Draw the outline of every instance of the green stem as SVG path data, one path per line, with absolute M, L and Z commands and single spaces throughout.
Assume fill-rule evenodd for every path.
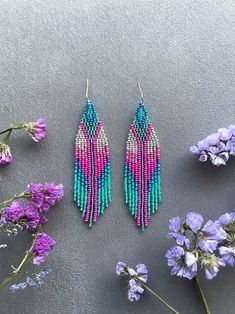
M 207 302 L 203 291 L 200 285 L 199 280 L 197 277 L 194 277 L 193 280 L 197 291 L 204 306 L 205 311 L 207 314 L 211 314 L 209 307 Z
M 12 130 L 9 130 L 5 137 L 3 138 L 2 143 L 7 145 L 9 142 L 9 140 Z
M 153 295 L 161 302 L 170 310 L 174 313 L 177 314 L 181 314 L 171 306 L 163 299 L 155 292 L 150 288 L 147 285 L 143 284 L 141 285 Z
M 14 125 L 0 132 L 0 135 L 8 132 L 12 132 L 13 130 L 25 128 L 27 124 L 23 123 L 23 124 Z
M 4 207 L 10 203 L 14 200 L 22 198 L 25 198 L 29 196 L 30 195 L 29 192 L 25 191 L 17 195 L 15 195 L 11 198 L 1 203 L 0 204 L 0 208 L 3 207 Z
M 35 242 L 33 242 L 30 248 L 26 253 L 24 257 L 18 267 L 0 284 L 0 289 L 2 289 L 4 287 L 18 275 L 26 264 L 31 260 L 32 256 L 32 251 L 34 243 Z

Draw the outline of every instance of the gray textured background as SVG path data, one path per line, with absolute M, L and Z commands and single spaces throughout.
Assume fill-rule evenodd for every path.
M 190 210 L 200 212 L 207 218 L 214 218 L 235 207 L 235 160 L 231 160 L 226 167 L 215 168 L 209 164 L 200 164 L 188 152 L 188 147 L 221 127 L 235 123 L 234 55 L 235 47 L 235 6 L 233 0 L 144 0 L 105 0 L 101 1 L 91 0 L 0 0 L 0 106 L 1 129 L 6 127 L 12 122 L 20 122 L 45 117 L 50 128 L 45 142 L 36 145 L 21 131 L 12 136 L 12 150 L 16 163 L 0 169 L 1 186 L 0 197 L 4 199 L 24 189 L 28 182 L 49 181 L 62 182 L 65 187 L 65 197 L 59 206 L 50 211 L 46 231 L 57 240 L 57 247 L 47 260 L 46 265 L 50 265 L 55 270 L 48 278 L 44 287 L 38 291 L 27 290 L 12 296 L 6 289 L 0 294 L 1 313 L 42 313 L 55 314 L 72 313 L 122 314 L 131 313 L 169 313 L 166 309 L 146 293 L 137 304 L 128 304 L 124 282 L 117 280 L 114 273 L 116 262 L 120 260 L 133 264 L 144 261 L 149 267 L 149 285 L 163 296 L 182 313 L 203 313 L 202 309 L 191 281 L 171 277 L 164 256 L 165 252 L 173 242 L 166 239 L 169 218 L 175 215 L 183 216 Z M 123 166 L 126 137 L 139 97 L 136 81 L 141 81 L 152 122 L 157 128 L 162 150 L 162 185 L 164 201 L 159 213 L 154 216 L 148 229 L 143 235 L 138 231 L 123 202 Z M 75 134 L 84 108 L 85 80 L 89 76 L 91 86 L 90 93 L 102 120 L 109 141 L 112 158 L 112 176 L 113 200 L 110 207 L 92 230 L 88 230 L 72 200 L 73 168 L 73 149 Z M 201 279 L 213 313 L 234 313 L 234 269 L 224 269 L 212 283 Z M 22 239 L 10 238 L 7 243 L 15 250 L 7 249 L 1 259 L 1 274 L 8 273 L 10 263 L 17 265 L 21 256 L 21 252 L 30 242 L 27 234 Z

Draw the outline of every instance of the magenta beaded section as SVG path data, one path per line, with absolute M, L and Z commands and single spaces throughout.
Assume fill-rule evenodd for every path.
M 90 226 L 97 221 L 99 217 L 104 211 L 104 210 L 109 204 L 111 200 L 110 164 L 110 157 L 108 143 L 107 139 L 102 126 L 102 123 L 99 119 L 96 113 L 94 105 L 90 100 L 86 104 L 85 111 L 77 133 L 75 147 L 75 160 L 74 183 L 74 200 L 80 209 L 85 222 Z
M 161 188 L 160 165 L 160 151 L 159 142 L 148 116 L 146 108 L 144 104 L 140 103 L 137 108 L 133 123 L 131 124 L 130 131 L 128 136 L 126 152 L 126 160 L 125 165 L 124 180 L 125 200 L 128 206 L 128 210 L 135 218 L 137 227 L 140 227 L 143 231 L 148 225 L 150 216 L 156 212 L 161 201 Z

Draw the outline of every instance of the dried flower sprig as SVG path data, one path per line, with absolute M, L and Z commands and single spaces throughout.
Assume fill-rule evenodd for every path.
M 18 275 L 22 275 L 25 267 L 31 260 L 34 265 L 39 265 L 44 262 L 46 257 L 56 244 L 55 240 L 42 231 L 43 225 L 47 222 L 47 218 L 42 213 L 47 212 L 49 208 L 59 202 L 63 196 L 63 184 L 56 185 L 53 183 L 47 183 L 45 184 L 37 183 L 35 184 L 29 184 L 25 191 L 5 201 L 0 204 L 0 231 L 4 232 L 8 235 L 17 235 L 19 230 L 23 231 L 28 230 L 31 232 L 32 238 L 32 243 L 30 247 L 26 252 L 18 267 L 13 267 L 13 272 L 0 283 L 0 289 L 4 287 Z M 13 293 L 28 286 L 39 286 L 42 284 L 42 280 L 49 272 L 47 269 L 34 275 L 33 279 L 27 275 L 26 281 L 21 283 L 12 285 L 10 289 Z M 7 245 L 3 244 L 0 247 L 4 248 Z
M 122 262 L 118 262 L 116 266 L 116 273 L 118 276 L 127 277 L 128 283 L 128 300 L 131 302 L 138 301 L 145 290 L 149 291 L 149 292 L 161 302 L 172 312 L 176 314 L 179 314 L 179 312 L 169 305 L 166 301 L 150 288 L 146 285 L 146 284 L 148 277 L 148 270 L 145 264 L 140 264 L 136 265 L 135 269 L 131 268 L 132 267 L 127 266 L 127 264 Z
M 42 119 L 39 119 L 35 122 L 31 122 L 15 125 L 13 125 L 6 129 L 0 132 L 0 135 L 5 134 L 5 135 L 0 143 L 0 164 L 4 165 L 9 164 L 13 161 L 13 159 L 10 148 L 9 144 L 9 140 L 11 135 L 14 130 L 25 129 L 35 142 L 38 142 L 44 139 L 46 135 L 47 131 L 47 126 L 45 120 L 41 118 Z
M 223 128 L 219 129 L 217 133 L 211 134 L 201 141 L 199 141 L 197 145 L 190 148 L 191 153 L 195 155 L 199 155 L 199 161 L 206 162 L 209 158 L 212 163 L 217 166 L 225 165 L 228 160 L 230 155 L 233 156 L 235 155 L 235 125 L 232 125 L 227 128 Z
M 191 212 L 190 211 L 183 222 L 179 217 L 173 217 L 169 222 L 169 229 L 168 238 L 173 238 L 177 244 L 167 251 L 166 255 L 168 266 L 172 267 L 171 274 L 193 280 L 204 306 L 206 313 L 211 313 L 197 276 L 200 270 L 204 270 L 206 278 L 210 280 L 216 277 L 221 267 L 228 265 L 233 267 L 235 263 L 235 212 L 224 214 L 218 220 L 214 222 L 210 220 L 205 223 L 202 215 Z

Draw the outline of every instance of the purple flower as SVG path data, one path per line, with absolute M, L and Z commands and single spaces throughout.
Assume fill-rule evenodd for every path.
M 204 162 L 206 162 L 208 159 L 208 155 L 205 153 L 204 153 L 200 155 L 199 160 L 199 161 Z
M 116 266 L 116 273 L 119 277 L 121 274 L 127 274 L 126 269 L 127 269 L 127 265 L 126 264 L 122 262 L 118 262 Z
M 27 187 L 27 191 L 30 192 L 31 196 L 32 202 L 38 208 L 42 206 L 44 199 L 43 188 L 43 184 L 39 183 L 37 185 L 37 183 L 35 184 L 29 184 Z
M 192 253 L 188 252 L 185 253 L 184 249 L 180 246 L 174 246 L 174 247 L 167 251 L 166 255 L 164 256 L 166 257 L 168 262 L 168 266 L 173 267 L 171 270 L 171 275 L 175 275 L 181 277 L 185 277 L 189 279 L 190 279 L 194 278 L 197 273 L 197 262 L 196 258 L 194 258 Z
M 137 267 L 136 268 L 138 279 L 142 282 L 146 283 L 148 278 L 148 270 L 145 264 L 139 264 L 135 266 Z
M 172 231 L 168 233 L 168 238 L 173 238 L 175 239 L 177 244 L 182 246 L 183 244 L 184 246 L 184 243 L 189 250 L 190 244 L 190 243 L 188 239 L 186 237 L 181 231 L 181 219 L 178 217 L 173 217 L 173 218 L 169 220 L 169 230 Z
M 198 147 L 196 146 L 191 146 L 190 148 L 190 152 L 193 154 L 200 154 L 200 151 Z
M 26 228 L 31 230 L 35 230 L 38 227 L 43 225 L 47 220 L 48 219 L 44 216 L 40 216 L 39 212 L 37 207 L 31 203 L 27 203 L 25 206 L 25 213 L 24 215 L 26 219 Z
M 29 203 L 25 205 L 25 210 L 26 224 L 26 228 L 32 230 L 36 229 L 38 227 L 40 219 L 40 214 L 39 216 L 38 208 L 33 205 L 32 203 Z
M 44 260 L 45 258 L 54 247 L 56 244 L 55 240 L 47 235 L 48 234 L 41 232 L 43 233 L 38 233 L 36 238 L 34 244 L 32 252 L 34 256 L 33 261 L 33 263 L 37 265 L 38 265 L 45 261 Z
M 202 268 L 204 268 L 206 277 L 209 281 L 210 280 L 217 276 L 220 266 L 225 266 L 225 264 L 222 259 L 221 259 L 213 254 L 207 254 L 205 255 L 204 255 L 201 262 Z
M 12 293 L 14 293 L 20 290 L 22 290 L 26 288 L 27 286 L 27 284 L 25 283 L 18 283 L 20 284 L 15 284 L 11 286 L 9 287 L 11 288 L 9 288 Z
M 13 285 L 9 288 L 12 293 L 14 293 L 20 290 L 22 290 L 26 288 L 26 287 L 39 288 L 43 283 L 43 279 L 53 270 L 50 268 L 46 268 L 46 269 L 41 271 L 37 274 L 35 274 L 33 278 L 27 276 L 25 282 L 23 282 L 16 284 Z
M 43 203 L 40 208 L 40 211 L 46 211 L 52 206 L 59 202 L 63 196 L 64 191 L 63 190 L 63 186 L 62 184 L 56 185 L 53 183 L 46 183 L 44 186 L 43 191 L 44 195 L 44 199 Z
M 16 222 L 21 218 L 22 218 L 24 214 L 24 210 L 21 205 L 18 201 L 13 201 L 10 206 L 7 207 L 3 209 L 4 215 L 4 217 L 5 221 L 10 222 Z
M 199 214 L 193 212 L 189 212 L 187 215 L 186 219 L 186 223 L 189 228 L 195 233 L 199 232 L 198 231 L 201 227 L 204 220 L 202 216 Z
M 235 126 L 231 126 L 227 128 L 220 128 L 218 131 L 220 138 L 220 140 L 224 141 L 228 141 L 232 136 L 233 135 L 234 135 L 235 130 Z
M 226 150 L 230 152 L 230 155 L 235 155 L 235 137 L 232 137 L 230 141 L 227 142 L 226 146 Z
M 200 234 L 198 243 L 200 248 L 205 252 L 213 253 L 216 249 L 219 242 L 225 239 L 226 239 L 226 233 L 221 226 L 220 226 L 216 223 L 210 220 L 209 220 L 202 229 L 201 232 L 201 236 Z
M 180 230 L 181 225 L 181 221 L 180 217 L 173 217 L 173 218 L 169 220 L 169 230 L 175 233 L 178 233 Z
M 227 265 L 232 267 L 234 266 L 235 258 L 235 248 L 233 247 L 220 246 L 219 249 L 219 253 L 223 262 Z
M 203 140 L 198 142 L 197 146 L 193 146 L 190 148 L 190 152 L 195 155 L 195 154 L 200 155 L 199 161 L 203 162 L 207 161 L 208 157 L 209 156 L 212 163 L 217 166 L 225 165 L 229 158 L 229 155 L 235 155 L 235 125 L 232 125 L 227 128 L 223 128 L 219 129 L 217 133 L 214 133 L 208 136 Z
M 128 298 L 130 302 L 138 301 L 140 299 L 140 295 L 143 294 L 144 290 L 141 285 L 142 284 L 138 283 L 135 279 L 131 279 L 129 280 L 128 293 Z
M 211 162 L 216 166 L 225 165 L 229 158 L 229 156 L 228 152 L 223 152 L 218 155 L 211 153 L 209 153 Z
M 222 215 L 222 217 L 221 215 L 217 221 L 217 223 L 221 226 L 225 226 L 231 224 L 235 222 L 235 212 L 231 212 L 233 213 L 228 213 Z
M 148 272 L 147 268 L 145 264 L 140 264 L 136 265 L 135 270 L 134 269 L 129 267 L 126 263 L 120 262 L 118 262 L 116 266 L 116 273 L 118 276 L 123 275 L 127 277 L 128 277 L 129 282 L 128 289 L 128 298 L 130 302 L 138 301 L 140 299 L 140 295 L 144 292 L 144 289 L 142 285 L 147 282 L 148 276 Z
M 2 143 L 0 145 L 0 164 L 7 165 L 5 164 L 10 164 L 13 160 L 10 150 L 10 149 L 9 145 Z
M 32 201 L 35 206 L 38 207 L 40 212 L 47 211 L 48 211 L 49 208 L 55 204 L 60 201 L 63 196 L 64 191 L 63 190 L 63 186 L 62 184 L 56 185 L 53 183 L 47 183 L 44 185 L 40 184 L 29 184 L 27 188 L 31 195 Z
M 41 118 L 35 122 L 31 122 L 27 123 L 26 128 L 26 129 L 28 132 L 32 137 L 35 142 L 38 142 L 44 139 L 46 135 L 47 131 L 47 126 L 45 120 Z

